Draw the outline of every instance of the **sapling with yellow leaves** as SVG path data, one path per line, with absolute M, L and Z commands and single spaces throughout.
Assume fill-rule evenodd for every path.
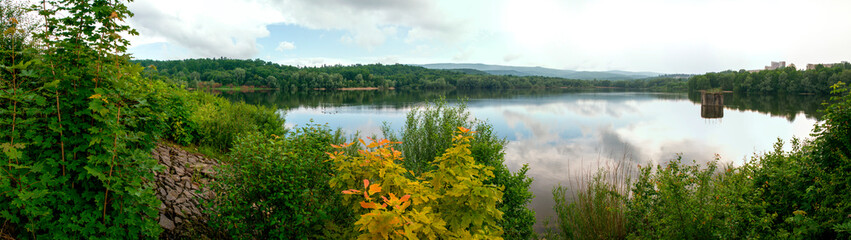
M 483 180 L 493 176 L 491 168 L 477 163 L 471 156 L 469 145 L 473 132 L 461 126 L 453 137 L 453 146 L 434 160 L 435 169 L 425 173 L 421 178 L 410 179 L 411 173 L 399 164 L 404 160 L 401 153 L 393 148 L 394 142 L 384 139 L 368 143 L 358 140 L 363 146 L 354 157 L 339 151 L 328 154 L 338 173 L 329 182 L 332 188 L 341 189 L 346 201 L 360 216 L 355 224 L 360 234 L 359 239 L 444 239 L 451 238 L 474 239 L 501 239 L 502 229 L 497 222 L 501 219 L 502 213 L 495 205 L 501 201 L 502 193 L 500 188 L 492 184 L 484 184 Z M 352 143 L 332 146 L 338 149 L 348 148 Z M 362 182 L 363 189 L 358 186 Z

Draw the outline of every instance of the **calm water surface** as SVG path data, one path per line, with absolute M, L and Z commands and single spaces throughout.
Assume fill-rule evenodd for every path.
M 569 185 L 578 176 L 616 161 L 625 161 L 630 164 L 663 163 L 681 154 L 686 161 L 707 162 L 719 154 L 722 162 L 740 164 L 755 153 L 771 150 L 778 138 L 787 141 L 793 137 L 806 138 L 819 117 L 817 110 L 824 98 L 809 96 L 744 96 L 729 94 L 724 96 L 725 107 L 712 111 L 701 110 L 700 96 L 695 94 L 601 91 L 531 90 L 527 91 L 495 91 L 403 92 L 399 91 L 230 93 L 223 96 L 256 104 L 276 106 L 286 110 L 286 119 L 289 126 L 306 124 L 312 120 L 318 123 L 327 123 L 334 128 L 339 127 L 350 133 L 358 131 L 363 135 L 380 135 L 380 126 L 387 122 L 394 130 L 403 126 L 406 115 L 412 108 L 423 105 L 425 101 L 444 96 L 451 104 L 457 104 L 459 98 L 466 98 L 469 110 L 476 118 L 486 120 L 493 124 L 497 133 L 509 140 L 505 153 L 505 164 L 513 171 L 528 163 L 530 168 L 529 175 L 534 178 L 532 189 L 536 197 L 529 206 L 536 211 L 538 222 L 552 216 L 552 188 L 558 184 Z

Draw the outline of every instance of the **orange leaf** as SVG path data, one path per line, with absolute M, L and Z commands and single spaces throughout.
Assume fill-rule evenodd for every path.
M 374 184 L 370 186 L 368 191 L 370 195 L 381 191 L 381 187 L 380 184 Z
M 375 209 L 379 208 L 377 204 L 371 202 L 367 202 L 361 201 L 360 203 L 361 207 L 366 208 L 371 208 Z
M 361 192 L 361 191 L 354 189 L 348 189 L 350 190 L 345 190 L 341 192 L 344 194 L 356 194 Z
M 466 133 L 470 131 L 469 129 L 462 127 L 459 126 L 458 128 L 462 133 Z
M 363 181 L 364 185 L 364 188 L 368 188 L 370 184 L 368 179 L 364 179 Z
M 400 199 L 401 202 L 406 202 L 404 201 L 410 200 L 408 199 L 412 196 L 410 195 L 406 195 L 401 198 Z

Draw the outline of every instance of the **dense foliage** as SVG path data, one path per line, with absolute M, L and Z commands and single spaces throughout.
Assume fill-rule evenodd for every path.
M 408 113 L 404 128 L 398 133 L 391 130 L 389 126 L 384 126 L 383 134 L 392 140 L 401 142 L 400 147 L 405 158 L 402 163 L 405 168 L 411 171 L 413 176 L 420 176 L 424 172 L 433 171 L 437 166 L 432 162 L 454 144 L 450 140 L 454 134 L 457 126 L 467 126 L 476 130 L 470 144 L 472 155 L 476 162 L 492 168 L 494 176 L 485 181 L 505 188 L 502 200 L 498 207 L 505 215 L 500 223 L 505 232 L 505 237 L 513 239 L 529 239 L 533 236 L 534 212 L 526 207 L 533 197 L 529 189 L 532 179 L 525 175 L 529 168 L 525 166 L 512 174 L 504 164 L 504 148 L 507 143 L 504 139 L 499 138 L 489 123 L 476 120 L 471 117 L 464 102 L 457 106 L 448 106 L 442 99 L 437 102 L 412 110 Z
M 141 68 L 129 64 L 124 52 L 128 43 L 120 34 L 136 34 L 122 22 L 132 15 L 122 1 L 90 1 L 56 0 L 36 6 L 45 28 L 36 32 L 27 32 L 35 29 L 17 28 L 15 18 L 2 24 L 13 24 L 3 32 L 2 58 L 0 64 L 0 129 L 0 142 L 3 152 L 0 156 L 0 218 L 4 223 L 4 231 L 18 238 L 46 238 L 57 239 L 96 238 L 129 239 L 155 237 L 161 230 L 156 222 L 158 202 L 153 191 L 153 171 L 157 169 L 156 161 L 150 157 L 151 149 L 165 127 L 159 107 L 152 104 L 154 90 L 140 76 Z
M 391 147 L 395 143 L 385 139 L 366 144 L 363 140 L 359 140 L 366 149 L 358 151 L 357 156 L 350 156 L 342 151 L 329 154 L 338 172 L 330 182 L 331 186 L 340 189 L 348 189 L 341 192 L 349 195 L 346 202 L 361 215 L 356 224 L 361 234 L 357 239 L 502 239 L 502 229 L 497 222 L 504 214 L 495 207 L 502 197 L 501 187 L 483 182 L 489 177 L 493 177 L 492 168 L 478 163 L 472 158 L 469 143 L 473 137 L 469 129 L 458 127 L 457 135 L 451 136 L 453 145 L 440 156 L 434 159 L 434 169 L 423 173 L 419 177 L 412 179 L 407 177 L 409 171 L 396 163 L 403 162 L 402 153 Z M 384 200 L 372 199 L 375 193 L 383 193 L 378 195 Z M 398 199 L 395 193 L 403 196 Z M 363 188 L 358 186 L 363 181 Z M 385 197 L 383 192 L 389 193 Z
M 334 172 L 325 152 L 331 151 L 331 144 L 339 139 L 339 135 L 331 132 L 327 127 L 311 125 L 296 129 L 288 134 L 280 136 L 252 132 L 240 136 L 229 154 L 229 164 L 222 166 L 217 181 L 211 186 L 219 194 L 215 200 L 206 204 L 212 217 L 210 223 L 211 228 L 223 231 L 235 239 L 257 238 L 262 239 L 313 239 L 320 237 L 327 222 L 352 220 L 348 208 L 341 205 L 341 197 L 338 191 L 332 191 L 328 184 Z
M 618 81 L 602 80 L 581 80 L 534 76 L 505 76 L 484 74 L 479 72 L 452 70 L 437 70 L 414 66 L 397 64 L 393 65 L 371 64 L 366 65 L 309 67 L 298 68 L 291 66 L 285 66 L 260 60 L 241 60 L 220 58 L 218 59 L 194 59 L 163 61 L 151 60 L 140 60 L 134 61 L 144 66 L 155 66 L 147 69 L 143 75 L 154 78 L 167 78 L 192 88 L 204 88 L 230 85 L 235 86 L 262 86 L 290 90 L 333 89 L 363 87 L 409 89 L 515 89 L 566 87 L 571 88 L 610 87 L 672 91 L 685 91 L 685 80 L 670 78 L 655 78 L 643 80 Z
M 692 77 L 688 80 L 688 89 L 694 91 L 698 90 L 719 89 L 727 91 L 757 93 L 808 93 L 822 95 L 827 95 L 831 91 L 830 87 L 838 82 L 851 82 L 851 64 L 846 62 L 827 67 L 818 64 L 815 69 L 810 70 L 800 71 L 793 67 L 780 68 L 775 70 L 749 71 L 742 70 L 738 71 L 727 71 L 716 73 L 709 73 Z
M 851 197 L 851 162 L 848 157 L 851 152 L 851 141 L 848 122 L 851 117 L 851 94 L 841 81 L 832 87 L 834 95 L 824 111 L 824 121 L 817 124 L 812 135 L 814 139 L 807 141 L 791 140 L 791 151 L 783 151 L 783 141 L 778 141 L 774 150 L 755 157 L 740 167 L 727 166 L 721 171 L 716 166 L 717 159 L 702 167 L 698 164 L 682 164 L 679 158 L 662 166 L 639 167 L 636 179 L 613 181 L 609 178 L 595 178 L 584 183 L 587 190 L 580 189 L 586 196 L 570 202 L 563 197 L 567 190 L 560 187 L 554 190 L 559 229 L 550 235 L 568 238 L 597 238 L 585 234 L 607 226 L 598 222 L 585 222 L 585 217 L 565 210 L 588 212 L 592 215 L 624 214 L 627 218 L 625 235 L 633 239 L 713 239 L 717 238 L 796 239 L 851 239 L 851 207 L 848 202 Z M 614 213 L 592 210 L 605 209 Z M 576 209 L 577 204 L 586 209 Z M 621 191 L 628 186 L 629 192 Z
M 247 104 L 242 102 L 233 102 L 201 92 L 190 92 L 183 98 L 178 98 L 190 112 L 187 124 L 193 128 L 194 137 L 188 142 L 177 141 L 186 144 L 192 144 L 212 149 L 214 151 L 227 152 L 232 146 L 239 134 L 252 131 L 259 131 L 265 134 L 272 134 L 283 135 L 286 131 L 284 127 L 284 118 L 273 108 Z M 173 135 L 179 131 L 171 131 Z

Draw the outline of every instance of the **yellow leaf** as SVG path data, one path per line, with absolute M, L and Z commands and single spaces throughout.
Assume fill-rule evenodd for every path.
M 18 22 L 16 18 L 12 17 L 11 19 L 10 17 L 10 21 L 14 24 L 18 24 Z
M 101 94 L 93 94 L 95 95 L 91 95 L 89 98 L 89 99 L 98 98 L 98 99 L 101 98 Z
M 369 187 L 369 193 L 367 193 L 371 195 L 373 194 L 381 191 L 381 189 L 380 184 L 374 184 L 370 186 Z

